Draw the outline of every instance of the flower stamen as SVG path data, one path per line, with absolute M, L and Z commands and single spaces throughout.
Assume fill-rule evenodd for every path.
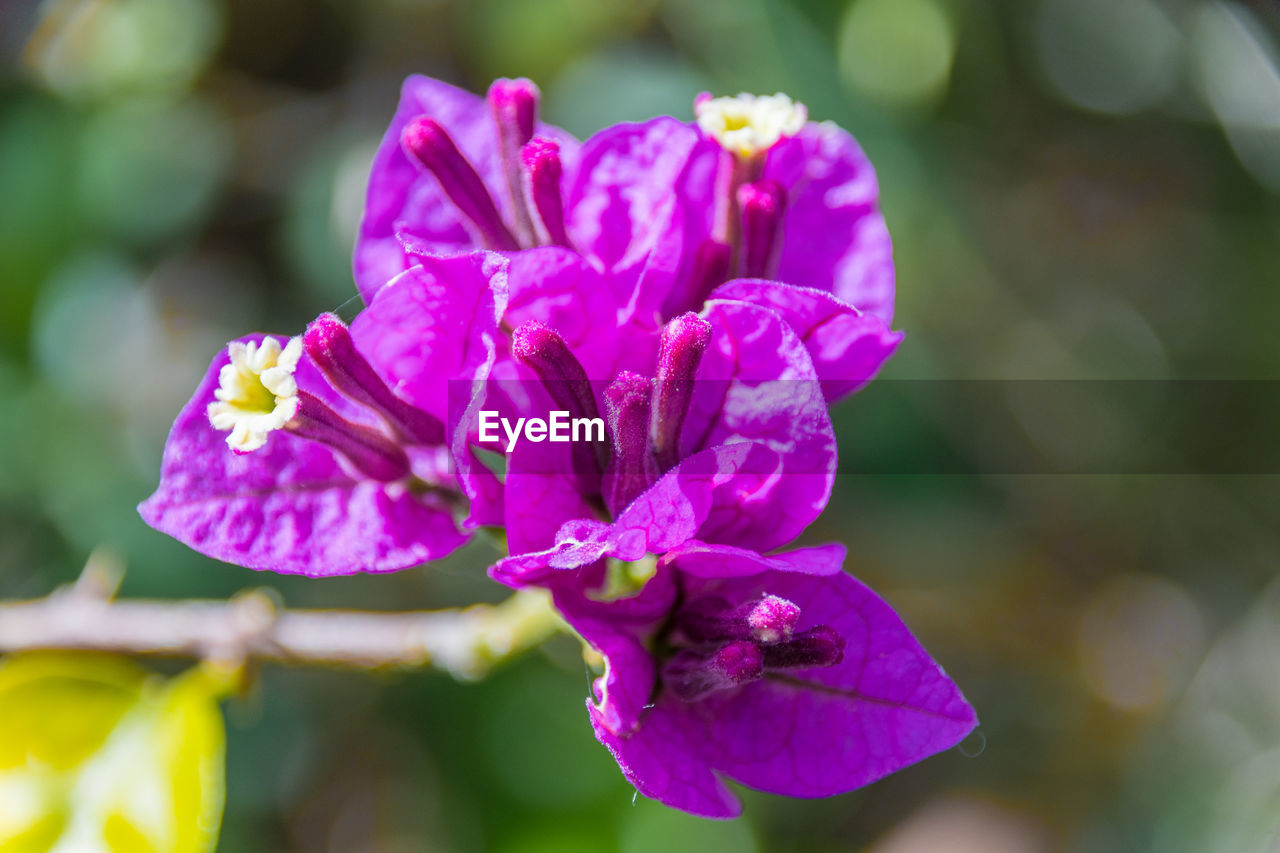
M 264 337 L 261 342 L 231 342 L 228 346 L 229 362 L 219 371 L 219 387 L 213 392 L 216 400 L 208 405 L 207 414 L 211 425 L 218 430 L 230 430 L 225 443 L 237 453 L 247 453 L 258 449 L 265 444 L 270 433 L 285 426 L 294 417 L 299 405 L 297 384 L 293 376 L 303 349 L 300 338 L 291 339 L 284 347 L 274 337 Z
M 721 146 L 743 160 L 751 159 L 767 151 L 781 140 L 798 134 L 807 121 L 807 110 L 805 106 L 780 93 L 769 96 L 760 96 L 743 93 L 735 97 L 712 98 L 704 95 L 695 101 L 695 114 L 698 126 L 703 132 L 717 140 Z

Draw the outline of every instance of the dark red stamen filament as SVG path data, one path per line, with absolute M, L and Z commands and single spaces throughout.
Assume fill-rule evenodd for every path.
M 410 463 L 403 449 L 378 430 L 346 420 L 318 398 L 304 391 L 298 391 L 299 406 L 297 412 L 284 428 L 290 432 L 305 438 L 325 444 L 337 451 L 361 474 L 371 479 L 384 482 L 399 480 L 410 475 Z

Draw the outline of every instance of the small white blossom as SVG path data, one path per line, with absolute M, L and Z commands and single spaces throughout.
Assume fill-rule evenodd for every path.
M 801 130 L 807 121 L 807 110 L 805 106 L 780 93 L 769 96 L 758 96 L 744 93 L 734 97 L 723 97 L 705 100 L 695 104 L 695 113 L 698 125 L 703 132 L 713 137 L 726 149 L 745 159 L 768 150 L 782 138 L 793 136 Z
M 210 422 L 215 429 L 231 431 L 226 440 L 229 447 L 240 452 L 254 451 L 264 445 L 270 432 L 282 428 L 296 413 L 298 406 L 298 389 L 294 376 L 302 350 L 302 340 L 295 336 L 284 348 L 276 338 L 266 337 L 259 343 L 232 342 L 227 346 L 231 361 L 219 371 L 219 388 L 214 392 L 217 401 L 209 404 L 207 411 Z

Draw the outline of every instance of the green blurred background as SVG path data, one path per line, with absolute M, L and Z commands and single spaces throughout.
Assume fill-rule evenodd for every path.
M 228 796 L 221 851 L 722 851 L 1274 851 L 1280 831 L 1280 590 L 1280 481 L 1273 475 L 1107 474 L 1105 463 L 1147 446 L 1154 417 L 1139 398 L 1096 381 L 1066 401 L 1017 390 L 976 400 L 930 380 L 1149 380 L 1160 395 L 1179 381 L 1280 378 L 1280 4 L 1176 0 L 601 0 L 61 0 L 5 0 L 0 15 L 0 597 L 37 597 L 75 576 L 92 548 L 106 544 L 128 561 L 122 596 L 221 596 L 266 583 L 296 607 L 428 608 L 501 597 L 482 572 L 494 552 L 478 544 L 440 565 L 390 576 L 312 581 L 262 576 L 200 557 L 142 525 L 133 508 L 153 488 L 167 426 L 222 342 L 254 328 L 290 334 L 324 309 L 355 310 L 348 260 L 370 158 L 407 73 L 424 72 L 482 92 L 494 76 L 530 75 L 544 88 L 546 117 L 583 137 L 606 123 L 666 113 L 689 118 L 694 93 L 785 92 L 855 133 L 877 166 L 900 276 L 897 326 L 910 336 L 882 379 L 835 412 L 845 463 L 831 507 L 805 538 L 848 542 L 851 569 L 891 601 L 978 708 L 982 729 L 959 748 L 854 794 L 810 803 L 748 793 L 744 819 L 713 824 L 638 801 L 586 724 L 582 657 L 570 641 L 556 642 L 472 686 L 436 674 L 370 675 L 268 668 L 252 695 L 229 703 Z M 1210 410 L 1194 412 L 1190 441 L 1274 459 L 1276 419 L 1244 435 Z M 989 426 L 995 418 L 1034 446 L 1052 475 L 1007 459 L 1004 433 Z M 1276 414 L 1275 385 L 1258 384 L 1258 410 Z

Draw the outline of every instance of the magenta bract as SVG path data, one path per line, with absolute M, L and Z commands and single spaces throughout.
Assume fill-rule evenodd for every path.
M 605 669 L 587 706 L 594 731 L 641 793 L 677 808 L 711 817 L 735 817 L 741 806 L 723 783 L 722 776 L 758 789 L 791 796 L 820 797 L 850 791 L 958 743 L 976 724 L 976 716 L 955 685 L 919 644 L 889 606 L 841 569 L 844 549 L 836 544 L 765 557 L 753 550 L 701 541 L 723 531 L 716 514 L 726 498 L 740 497 L 752 463 L 743 456 L 738 472 L 725 478 L 723 461 L 708 475 L 674 471 L 663 480 L 668 499 L 628 509 L 614 525 L 584 522 L 566 525 L 548 551 L 506 559 L 493 568 L 494 577 L 514 586 L 539 585 L 551 588 L 558 609 L 574 629 L 604 657 Z M 658 554 L 652 575 L 635 593 L 610 598 L 610 574 Z

